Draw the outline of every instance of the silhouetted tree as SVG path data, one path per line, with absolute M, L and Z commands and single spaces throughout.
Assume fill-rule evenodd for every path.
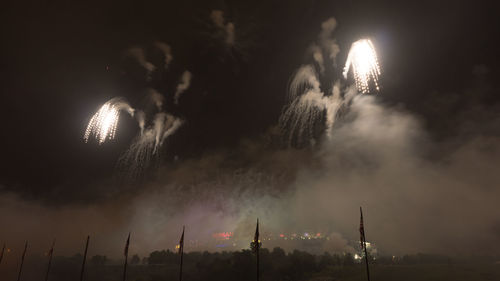
M 132 256 L 130 263 L 132 265 L 136 265 L 140 263 L 140 257 L 136 254 Z
M 107 258 L 106 256 L 98 255 L 94 255 L 90 260 L 90 264 L 96 266 L 104 266 L 106 264 Z

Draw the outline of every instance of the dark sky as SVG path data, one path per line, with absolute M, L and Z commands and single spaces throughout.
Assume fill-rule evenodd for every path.
M 373 1 L 289 1 L 285 4 L 275 1 L 251 1 L 234 3 L 221 1 L 87 1 L 77 4 L 70 4 L 60 1 L 26 4 L 22 1 L 7 5 L 2 13 L 2 91 L 3 149 L 1 178 L 3 183 L 16 189 L 42 194 L 59 185 L 79 185 L 92 179 L 104 177 L 112 171 L 117 154 L 126 147 L 134 133 L 124 126 L 120 126 L 121 139 L 110 145 L 101 146 L 84 145 L 81 136 L 90 115 L 101 103 L 114 96 L 124 96 L 135 102 L 140 100 L 142 81 L 132 81 L 119 75 L 123 66 L 122 53 L 131 46 L 150 47 L 153 41 L 164 41 L 172 46 L 174 59 L 172 77 L 184 69 L 190 69 L 194 74 L 193 86 L 178 113 L 188 117 L 189 123 L 175 141 L 175 153 L 182 157 L 195 156 L 204 150 L 235 145 L 241 138 L 258 136 L 276 123 L 285 100 L 287 83 L 295 68 L 303 62 L 305 50 L 316 35 L 321 22 L 333 15 L 340 24 L 335 36 L 342 48 L 340 56 L 345 57 L 350 42 L 363 35 L 374 38 L 379 48 L 384 73 L 382 99 L 390 103 L 400 103 L 423 117 L 430 127 L 440 127 L 444 120 L 455 116 L 434 116 L 430 104 L 436 92 L 445 100 L 465 87 L 472 87 L 475 82 L 473 72 L 478 66 L 485 69 L 485 82 L 496 88 L 493 82 L 498 73 L 495 41 L 498 23 L 493 7 L 481 2 L 439 1 L 404 3 Z M 221 9 L 243 32 L 237 40 L 241 41 L 241 54 L 225 54 L 223 48 L 206 36 L 211 9 Z M 496 94 L 479 101 L 487 103 L 499 101 Z M 172 95 L 173 87 L 164 86 L 167 95 Z
M 351 42 L 365 36 L 372 38 L 377 48 L 382 68 L 381 91 L 377 98 L 382 104 L 408 112 L 421 123 L 429 138 L 438 143 L 454 143 L 472 136 L 499 136 L 499 123 L 492 123 L 500 103 L 497 80 L 499 76 L 498 35 L 499 17 L 492 3 L 484 1 L 312 1 L 86 1 L 79 2 L 51 0 L 34 2 L 14 1 L 2 5 L 1 19 L 2 33 L 0 89 L 2 110 L 0 193 L 12 192 L 30 199 L 67 204 L 77 201 L 95 200 L 96 187 L 109 182 L 115 172 L 117 160 L 138 131 L 135 121 L 122 113 L 116 139 L 100 146 L 95 143 L 85 144 L 82 138 L 88 120 L 98 107 L 114 96 L 123 96 L 134 106 L 144 105 L 144 91 L 151 86 L 166 96 L 166 109 L 187 120 L 185 124 L 170 140 L 162 152 L 161 165 L 174 165 L 174 161 L 189 161 L 217 151 L 241 151 L 241 141 L 262 139 L 276 125 L 286 101 L 288 83 L 295 70 L 307 60 L 307 48 L 316 39 L 322 22 L 334 16 L 338 24 L 334 36 L 340 46 L 339 61 L 344 62 Z M 154 45 L 157 40 L 172 46 L 173 61 L 168 69 L 147 81 L 140 65 L 123 56 L 133 46 L 144 48 L 150 61 L 158 65 L 162 59 Z M 214 10 L 223 10 L 226 21 L 235 24 L 236 45 L 227 47 L 215 33 L 209 14 Z M 172 101 L 176 83 L 184 69 L 193 73 L 192 83 L 177 107 Z M 251 157 L 241 157 L 236 153 L 231 159 L 240 166 L 252 165 Z M 428 158 L 440 158 L 432 153 Z

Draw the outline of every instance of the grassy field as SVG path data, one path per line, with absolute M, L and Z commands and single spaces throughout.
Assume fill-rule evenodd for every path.
M 474 264 L 459 264 L 441 265 L 431 264 L 427 265 L 423 264 L 417 265 L 371 265 L 370 269 L 371 277 L 371 281 L 389 281 L 393 280 L 418 281 L 440 281 L 445 280 L 464 281 L 500 280 L 500 264 L 488 264 L 484 265 Z M 356 266 L 357 267 L 332 267 L 322 272 L 313 275 L 309 280 L 335 280 L 356 281 L 367 280 L 365 268 Z

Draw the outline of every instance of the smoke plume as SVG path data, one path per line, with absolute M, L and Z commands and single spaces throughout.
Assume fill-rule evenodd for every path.
M 155 45 L 159 50 L 161 50 L 165 58 L 164 62 L 165 64 L 164 68 L 168 68 L 168 67 L 173 59 L 173 54 L 172 56 L 171 48 L 168 44 L 161 42 L 155 42 L 154 46 Z
M 227 22 L 226 21 L 224 17 L 224 12 L 220 10 L 213 10 L 210 15 L 210 17 L 213 23 L 217 29 L 223 33 L 223 37 L 225 42 L 228 46 L 233 46 L 235 43 L 235 28 L 234 23 L 230 22 L 225 23 Z
M 394 108 L 378 103 L 374 97 L 365 95 L 353 98 L 350 111 L 329 138 L 325 138 L 314 150 L 271 149 L 265 140 L 244 141 L 236 152 L 216 151 L 197 158 L 181 160 L 178 164 L 161 167 L 158 178 L 133 192 L 114 193 L 113 197 L 90 205 L 72 205 L 56 208 L 25 201 L 5 193 L 0 196 L 0 220 L 5 226 L 4 237 L 10 243 L 22 245 L 21 240 L 28 239 L 36 245 L 44 245 L 53 237 L 57 237 L 66 253 L 72 253 L 79 250 L 84 236 L 89 233 L 95 237 L 94 251 L 111 256 L 120 254 L 121 246 L 115 240 L 131 229 L 136 235 L 130 251 L 145 254 L 155 249 L 172 248 L 177 243 L 179 230 L 182 225 L 187 225 L 186 239 L 200 242 L 201 247 L 185 246 L 188 251 L 204 249 L 215 250 L 210 243 L 213 232 L 232 232 L 244 248 L 251 241 L 256 217 L 260 217 L 262 237 L 272 233 L 320 232 L 329 237 L 320 249 L 338 252 L 351 252 L 358 238 L 359 206 L 365 209 L 365 228 L 368 241 L 374 243 L 384 254 L 401 254 L 423 252 L 450 254 L 486 254 L 500 251 L 497 242 L 499 235 L 500 214 L 495 205 L 500 193 L 497 187 L 500 177 L 496 170 L 500 163 L 500 143 L 498 138 L 481 136 L 465 140 L 451 151 L 447 143 L 433 143 L 423 129 L 418 119 L 400 108 Z M 145 131 L 148 141 L 154 145 L 157 127 Z M 292 246 L 281 245 L 279 241 L 265 240 L 264 247 L 282 246 L 290 251 Z M 431 153 L 444 150 L 450 152 L 436 160 Z
M 314 60 L 318 65 L 320 69 L 320 73 L 324 75 L 325 69 L 325 63 L 324 54 L 326 54 L 331 61 L 333 65 L 337 64 L 335 60 L 338 53 L 340 52 L 340 48 L 336 41 L 332 36 L 337 24 L 336 20 L 332 17 L 322 23 L 321 30 L 319 34 L 317 43 L 313 43 L 309 48 L 309 52 L 310 52 Z
M 129 48 L 126 52 L 126 56 L 129 56 L 135 59 L 142 67 L 148 71 L 148 77 L 155 69 L 155 67 L 151 62 L 147 61 L 146 57 L 145 52 L 142 48 L 138 47 L 131 47 L 133 48 Z
M 186 70 L 187 71 L 184 71 L 181 77 L 181 80 L 177 87 L 174 97 L 174 103 L 177 104 L 179 103 L 179 99 L 183 92 L 187 90 L 189 88 L 191 81 L 192 76 L 191 72 Z

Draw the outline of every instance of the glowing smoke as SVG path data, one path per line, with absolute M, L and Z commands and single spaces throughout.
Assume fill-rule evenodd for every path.
M 149 92 L 149 96 L 151 100 L 155 105 L 157 107 L 158 111 L 161 111 L 163 106 L 164 98 L 159 92 L 153 89 L 149 89 L 148 92 Z
M 213 10 L 211 13 L 210 17 L 215 26 L 224 33 L 224 37 L 226 45 L 233 46 L 235 43 L 235 27 L 233 23 L 231 22 L 225 23 L 224 12 L 220 10 Z
M 312 44 L 309 50 L 311 53 L 313 58 L 318 65 L 320 69 L 320 73 L 324 75 L 325 68 L 325 64 L 324 53 L 328 55 L 328 59 L 329 57 L 334 65 L 337 54 L 341 51 L 335 39 L 332 38 L 332 34 L 335 29 L 337 25 L 336 20 L 332 17 L 322 23 L 321 27 L 321 31 L 319 34 L 317 43 Z
M 171 124 L 168 128 L 169 129 L 165 130 L 160 141 L 159 145 L 161 146 L 166 139 L 170 136 L 174 134 L 177 130 L 184 122 L 184 121 L 178 118 L 174 118 Z
M 332 38 L 332 34 L 335 29 L 337 25 L 337 24 L 336 20 L 332 17 L 322 23 L 322 29 L 319 35 L 319 42 L 321 46 L 326 52 L 333 63 L 337 55 L 340 51 L 340 49 L 335 39 Z
M 176 92 L 174 96 L 174 103 L 177 104 L 178 104 L 181 94 L 189 88 L 191 81 L 192 76 L 191 72 L 187 71 L 184 71 L 184 72 L 182 75 L 180 83 L 177 86 Z
M 134 109 L 130 107 L 130 105 L 121 98 L 113 98 L 107 102 L 94 114 L 89 122 L 86 130 L 84 134 L 84 139 L 87 143 L 90 137 L 91 136 L 95 136 L 96 140 L 98 140 L 99 144 L 103 143 L 108 139 L 114 139 L 119 118 L 120 110 L 126 110 L 132 117 L 134 114 Z
M 145 113 L 141 110 L 140 110 L 135 113 L 135 117 L 139 125 L 141 131 L 140 132 L 141 136 L 144 132 L 145 120 L 146 118 Z
M 369 39 L 362 39 L 353 43 L 349 52 L 343 74 L 346 79 L 349 71 L 352 67 L 352 70 L 358 91 L 362 93 L 368 93 L 370 90 L 370 82 L 374 85 L 375 89 L 379 90 L 378 80 L 380 73 L 380 68 L 378 62 L 376 53 L 372 43 Z
M 164 64 L 165 62 L 165 68 L 167 68 L 172 60 L 173 60 L 173 57 L 171 53 L 171 48 L 168 44 L 161 42 L 155 42 L 155 44 L 154 44 L 158 49 L 162 51 L 165 57 Z
M 143 49 L 139 47 L 134 47 L 127 50 L 126 55 L 127 55 L 133 58 L 143 67 L 148 71 L 148 79 L 150 74 L 150 73 L 155 70 L 156 67 L 150 62 L 146 60 L 146 56 L 145 53 Z

